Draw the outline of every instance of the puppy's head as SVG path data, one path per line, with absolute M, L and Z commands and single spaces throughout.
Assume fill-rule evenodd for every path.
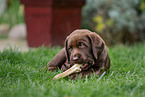
M 99 35 L 95 33 L 88 30 L 81 29 L 83 30 L 76 30 L 69 35 L 66 39 L 65 44 L 66 54 L 68 62 L 75 64 L 75 63 L 84 64 L 88 63 L 89 64 L 94 64 L 98 58 L 100 54 L 103 50 L 105 44 L 104 43 L 104 42 Z

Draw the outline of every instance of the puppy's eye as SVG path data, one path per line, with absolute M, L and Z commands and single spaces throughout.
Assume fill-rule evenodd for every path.
M 68 50 L 71 51 L 72 51 L 72 47 L 68 47 Z
M 78 45 L 79 48 L 84 48 L 85 46 L 85 44 L 81 42 L 79 42 Z

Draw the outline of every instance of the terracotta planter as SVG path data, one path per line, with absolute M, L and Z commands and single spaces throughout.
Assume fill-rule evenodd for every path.
M 46 46 L 52 45 L 54 46 L 58 45 L 62 46 L 64 45 L 64 41 L 67 35 L 68 35 L 74 30 L 80 28 L 81 16 L 81 7 L 84 5 L 85 1 L 86 0 L 21 0 L 21 3 L 24 4 L 25 8 L 25 19 L 27 30 L 27 37 L 28 45 L 31 47 L 38 47 L 43 45 Z

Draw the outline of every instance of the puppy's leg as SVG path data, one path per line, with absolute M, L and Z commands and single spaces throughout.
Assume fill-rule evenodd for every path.
M 48 70 L 52 71 L 52 70 L 56 69 L 61 68 L 61 67 L 66 61 L 65 48 L 64 48 L 60 50 L 55 56 L 47 65 Z
M 107 55 L 105 63 L 105 69 L 104 69 L 108 74 L 110 70 L 110 68 L 109 70 L 110 66 L 110 59 L 108 55 Z

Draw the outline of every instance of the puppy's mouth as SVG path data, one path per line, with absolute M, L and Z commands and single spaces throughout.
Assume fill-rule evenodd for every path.
M 79 60 L 75 61 L 71 61 L 72 64 L 82 64 L 86 63 L 82 60 Z
M 73 64 L 85 64 L 85 59 L 81 58 L 80 58 L 76 60 L 71 59 L 73 60 L 69 60 L 71 61 L 68 63 Z
M 74 61 L 73 60 L 69 62 L 71 63 L 69 64 L 82 64 L 81 68 L 83 69 L 81 70 L 87 70 L 89 68 L 95 63 L 93 59 L 88 58 L 86 59 L 81 59 Z

